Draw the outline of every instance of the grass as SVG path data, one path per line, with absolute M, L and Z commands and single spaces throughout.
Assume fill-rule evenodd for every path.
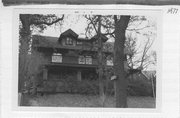
M 32 106 L 43 106 L 60 107 L 102 107 L 102 103 L 100 100 L 99 96 L 88 95 L 70 94 L 48 94 L 48 95 L 33 97 L 29 100 L 29 105 Z M 131 108 L 155 108 L 155 102 L 153 98 L 151 97 L 136 97 L 132 96 L 134 97 L 128 97 L 128 107 Z M 115 106 L 115 100 L 112 96 L 108 96 L 107 98 L 106 96 L 105 107 L 110 107 L 110 108 Z

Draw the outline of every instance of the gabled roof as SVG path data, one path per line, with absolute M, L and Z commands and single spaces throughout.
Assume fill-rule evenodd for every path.
M 97 51 L 98 49 L 98 45 L 96 44 L 94 44 L 92 48 L 92 46 L 61 46 L 63 45 L 59 44 L 58 39 L 58 37 L 44 36 L 42 36 L 38 35 L 34 35 L 32 36 L 33 40 L 33 46 L 36 47 L 50 48 L 54 48 L 69 49 L 81 50 L 81 49 L 89 51 Z M 114 49 L 114 42 L 106 42 L 104 43 L 103 44 L 103 51 L 106 52 L 112 53 Z M 124 51 L 125 54 L 129 54 L 129 51 L 128 53 L 127 48 L 125 48 Z M 89 41 L 90 40 L 84 39 L 80 39 L 78 38 L 77 40 L 85 41 Z
M 63 39 L 62 38 L 69 36 L 72 37 L 78 41 L 84 41 L 93 42 L 97 40 L 98 40 L 98 35 L 96 35 L 90 39 L 86 38 L 78 38 L 79 35 L 75 33 L 72 29 L 69 29 L 67 30 L 60 35 L 59 40 L 59 41 Z M 109 39 L 104 35 L 101 35 L 102 41 L 105 42 Z
M 37 46 L 42 47 L 40 46 L 45 47 L 54 47 L 59 46 L 58 39 L 58 37 L 44 36 L 38 35 L 34 35 L 32 36 L 33 42 L 33 46 Z
M 53 48 L 68 49 L 80 50 L 84 49 L 82 50 L 93 51 L 97 51 L 98 48 L 97 45 L 92 46 L 94 47 L 90 46 L 61 46 L 63 45 L 59 44 L 58 39 L 58 37 L 44 36 L 42 36 L 38 35 L 34 35 L 32 36 L 33 40 L 33 47 L 37 47 L 48 48 Z M 113 43 L 107 42 L 103 44 L 103 51 L 106 52 L 112 53 L 113 51 Z M 81 40 L 83 40 L 82 38 Z
M 73 30 L 69 29 L 64 32 L 62 33 L 61 34 L 59 38 L 60 41 L 63 37 L 71 36 L 70 37 L 76 38 L 74 39 L 78 38 L 78 34 L 76 34 Z
M 101 38 L 103 42 L 105 42 L 109 39 L 104 35 L 100 35 Z M 93 41 L 94 41 L 98 40 L 98 35 L 96 35 L 90 39 L 92 40 Z
M 84 42 L 82 41 L 91 42 L 91 40 L 87 38 L 81 38 L 79 37 L 75 40 L 80 41 L 81 41 Z

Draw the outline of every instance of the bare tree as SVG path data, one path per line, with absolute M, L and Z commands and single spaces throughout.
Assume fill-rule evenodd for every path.
M 89 34 L 92 34 L 92 32 L 94 29 L 98 39 L 98 68 L 99 88 L 100 101 L 102 102 L 102 106 L 104 106 L 105 98 L 104 85 L 103 80 L 104 70 L 103 72 L 104 68 L 104 63 L 103 54 L 104 56 L 103 52 L 103 48 L 102 33 L 101 31 L 102 27 L 102 16 L 100 15 L 95 16 L 85 15 L 85 18 L 89 20 L 91 22 L 89 23 L 88 24 L 88 25 L 86 29 L 86 33 L 85 31 L 86 36 Z M 89 35 L 90 36 L 92 35 Z
M 129 22 L 130 18 L 130 16 L 121 16 L 121 18 L 117 18 L 117 16 L 108 16 L 104 16 L 103 18 L 99 19 L 99 16 L 87 17 L 86 15 L 86 17 L 90 22 L 87 28 L 90 29 L 86 31 L 92 32 L 93 28 L 94 28 L 95 31 L 99 33 L 99 35 L 103 34 L 104 35 L 109 35 L 113 37 L 115 37 L 114 54 L 114 66 L 115 76 L 116 74 L 118 78 L 115 85 L 116 85 L 115 89 L 116 97 L 116 107 L 127 107 L 127 103 L 126 88 L 127 83 L 125 78 L 124 67 L 124 50 L 125 36 L 125 32 Z M 103 73 L 103 69 L 101 65 L 103 64 L 99 63 L 99 72 L 100 78 Z M 101 81 L 103 80 L 99 79 L 101 84 L 100 85 L 100 90 L 102 95 L 104 94 L 103 90 L 103 86 Z M 103 29 L 104 27 L 105 33 L 102 33 L 98 32 L 102 25 Z M 99 47 L 103 48 L 102 47 L 102 45 L 101 38 L 99 40 Z M 100 25 L 98 25 L 98 31 L 97 28 L 97 21 L 99 21 Z M 101 53 L 98 54 L 102 54 L 102 51 Z M 99 56 L 102 57 L 102 55 Z
M 29 71 L 30 70 L 28 70 L 31 65 L 31 61 L 30 55 L 32 52 L 31 47 L 32 43 L 32 39 L 31 34 L 33 28 L 37 28 L 38 30 L 42 32 L 48 26 L 50 26 L 63 20 L 64 16 L 63 14 L 61 18 L 60 18 L 53 14 L 48 15 L 32 14 L 20 14 L 20 20 L 19 35 L 20 33 L 19 42 L 20 43 L 19 50 L 19 70 L 18 91 L 19 93 L 23 93 L 26 88 L 26 80 L 27 82 L 30 76 Z M 23 105 L 23 97 L 20 105 Z
M 128 50 L 130 50 L 132 55 L 129 55 L 128 60 L 129 67 L 132 69 L 138 68 L 145 69 L 151 64 L 154 63 L 152 59 L 151 58 L 151 54 L 148 53 L 150 49 L 151 48 L 154 41 L 154 40 L 149 38 L 149 36 L 145 41 L 143 45 L 144 46 L 139 47 L 141 46 L 137 46 L 137 39 L 130 36 L 128 36 L 127 39 L 126 44 L 126 48 L 127 46 Z
M 121 16 L 116 16 L 111 15 L 107 16 L 101 16 L 101 34 L 107 36 L 112 39 L 115 39 L 114 48 L 114 71 L 118 78 L 119 74 L 122 78 L 125 76 L 123 71 L 119 72 L 118 71 L 123 69 L 125 69 L 121 66 L 124 65 L 125 57 L 125 55 L 122 56 L 120 52 L 116 52 L 120 47 L 117 46 L 123 45 L 122 44 L 125 45 L 123 36 L 123 32 L 125 36 L 125 31 L 131 32 L 135 32 L 137 34 L 141 34 L 141 31 L 151 27 L 151 25 L 150 24 L 146 25 L 142 25 L 145 24 L 142 22 L 146 21 L 146 19 L 143 15 L 142 17 L 138 16 L 127 16 L 130 17 L 127 21 L 127 22 L 119 19 L 124 18 Z M 136 50 L 136 45 L 137 39 L 132 37 L 130 37 L 126 42 L 130 41 L 128 45 L 125 46 L 129 46 L 128 49 L 132 53 L 128 58 L 130 69 L 128 74 L 139 72 L 143 69 L 141 68 L 137 68 L 133 69 L 136 64 L 133 60 L 137 53 L 139 53 L 137 49 Z M 119 107 L 127 107 L 126 98 L 125 88 L 127 87 L 126 79 L 122 79 L 116 82 L 116 86 L 120 87 L 119 86 L 121 80 L 121 84 L 124 83 L 122 86 L 121 90 L 119 90 L 119 88 L 116 87 L 116 91 L 115 89 L 116 95 L 116 106 Z M 98 15 L 88 16 L 86 14 L 85 18 L 89 21 L 88 25 L 86 29 L 86 36 L 92 37 L 91 36 L 92 34 L 98 32 L 98 19 L 99 21 Z M 144 66 L 148 59 L 147 53 L 152 44 L 150 46 L 150 40 L 148 40 L 147 43 L 144 48 L 141 58 L 138 60 L 141 66 L 143 65 Z M 123 29 L 119 28 L 116 28 L 120 26 L 118 25 L 122 25 L 120 27 L 127 27 Z M 122 46 L 121 52 L 123 50 L 124 52 L 124 46 Z M 126 23 L 123 25 L 120 22 Z M 116 64 L 117 63 L 120 65 L 116 66 Z M 120 96 L 119 93 L 121 93 L 121 97 L 118 96 Z M 118 36 L 122 39 L 117 38 Z M 122 62 L 117 61 L 118 59 Z M 119 98 L 121 98 L 120 102 L 119 99 Z M 120 36 L 120 32 L 122 32 L 121 34 Z M 123 41 L 118 41 L 121 40 Z

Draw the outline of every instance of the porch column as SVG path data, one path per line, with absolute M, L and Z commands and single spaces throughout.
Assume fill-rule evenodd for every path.
M 48 70 L 45 66 L 43 69 L 43 80 L 47 80 L 48 78 Z
M 81 81 L 82 79 L 81 74 L 81 70 L 77 70 L 77 77 L 78 81 Z

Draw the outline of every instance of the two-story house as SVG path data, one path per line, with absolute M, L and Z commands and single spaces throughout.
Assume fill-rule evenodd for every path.
M 40 36 L 34 35 L 33 38 L 33 48 L 36 48 L 37 51 L 43 54 L 44 62 L 41 66 L 43 67 L 42 72 L 42 80 L 45 82 L 57 81 L 62 79 L 66 79 L 67 75 L 71 75 L 73 78 L 79 80 L 77 81 L 81 81 L 84 79 L 97 79 L 97 73 L 96 71 L 98 67 L 98 58 L 97 53 L 98 47 L 97 40 L 97 36 L 92 37 L 91 39 L 83 38 L 79 38 L 77 34 L 73 31 L 70 29 L 68 29 L 59 36 L 61 37 L 56 37 Z M 105 56 L 105 61 L 108 67 L 113 65 L 112 56 L 112 49 L 114 49 L 110 46 L 105 47 L 105 45 L 103 49 L 103 53 L 107 56 Z M 108 39 L 108 38 L 102 35 L 101 39 L 102 37 L 103 44 L 105 44 Z

